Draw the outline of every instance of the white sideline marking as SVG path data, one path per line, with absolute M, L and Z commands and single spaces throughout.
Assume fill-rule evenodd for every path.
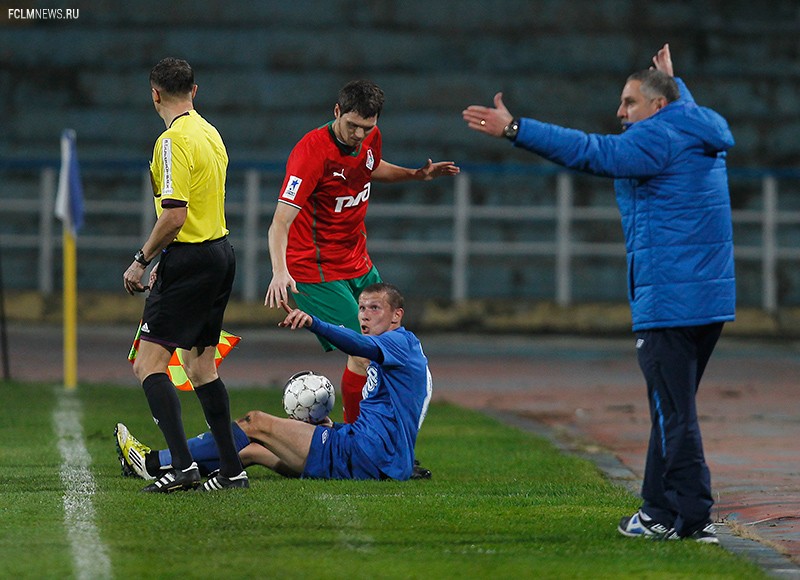
M 321 493 L 316 497 L 326 506 L 331 523 L 338 529 L 339 544 L 345 549 L 357 552 L 371 552 L 375 541 L 373 537 L 361 529 L 363 524 L 358 516 L 356 505 L 351 500 L 349 494 L 337 494 Z
M 68 392 L 62 387 L 56 387 L 57 406 L 53 414 L 53 423 L 62 459 L 60 476 L 64 489 L 63 501 L 65 529 L 72 551 L 76 577 L 83 579 L 112 578 L 111 566 L 106 547 L 102 542 L 94 522 L 95 512 L 92 501 L 95 490 L 95 482 L 89 469 L 91 458 L 85 446 L 81 422 L 82 411 L 79 399 L 72 392 Z

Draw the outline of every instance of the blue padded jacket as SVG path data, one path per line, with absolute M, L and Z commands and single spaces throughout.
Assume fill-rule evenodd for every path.
M 626 244 L 628 272 L 628 291 L 634 331 L 655 328 L 693 326 L 733 320 L 735 316 L 735 280 L 730 200 L 727 181 L 726 152 L 735 143 L 726 120 L 711 109 L 698 106 L 684 83 L 676 78 L 682 96 L 650 117 L 630 125 L 620 135 L 598 135 L 522 118 L 515 145 L 569 168 L 597 175 L 615 178 L 615 188 Z

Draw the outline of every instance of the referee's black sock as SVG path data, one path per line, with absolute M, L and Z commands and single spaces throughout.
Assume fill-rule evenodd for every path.
M 218 378 L 211 382 L 195 388 L 195 392 L 202 406 L 206 420 L 214 436 L 219 453 L 220 465 L 220 474 L 226 477 L 233 477 L 240 474 L 243 469 L 235 445 L 231 424 L 229 399 L 227 391 L 222 379 Z
M 152 476 L 157 478 L 163 474 L 161 467 L 158 451 L 153 450 L 145 455 L 145 468 L 148 474 Z
M 189 450 L 182 421 L 180 402 L 174 385 L 166 373 L 154 373 L 145 378 L 142 384 L 152 415 L 163 434 L 172 457 L 172 467 L 178 469 L 184 469 L 190 466 L 193 460 Z

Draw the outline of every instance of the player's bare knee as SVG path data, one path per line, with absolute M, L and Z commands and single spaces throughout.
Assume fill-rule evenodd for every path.
M 271 433 L 275 418 L 272 416 L 260 410 L 253 410 L 237 421 L 237 422 L 242 429 L 249 438 L 259 440 L 263 439 L 263 436 Z
M 141 362 L 139 358 L 136 358 L 133 363 L 132 368 L 133 373 L 141 384 L 146 377 L 150 374 Z
M 202 385 L 206 383 L 201 381 L 201 377 L 198 374 L 196 365 L 190 365 L 184 363 L 183 367 L 187 377 L 193 386 L 197 387 Z

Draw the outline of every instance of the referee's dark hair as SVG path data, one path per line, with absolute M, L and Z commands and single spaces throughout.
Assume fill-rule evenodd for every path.
M 192 91 L 194 84 L 194 74 L 191 67 L 187 61 L 171 57 L 168 57 L 163 59 L 153 67 L 150 73 L 150 84 L 169 95 L 178 96 L 184 96 Z
M 339 91 L 338 102 L 341 115 L 350 112 L 354 112 L 366 120 L 374 116 L 379 117 L 381 113 L 384 102 L 384 92 L 373 82 L 366 80 L 356 80 L 350 82 Z

